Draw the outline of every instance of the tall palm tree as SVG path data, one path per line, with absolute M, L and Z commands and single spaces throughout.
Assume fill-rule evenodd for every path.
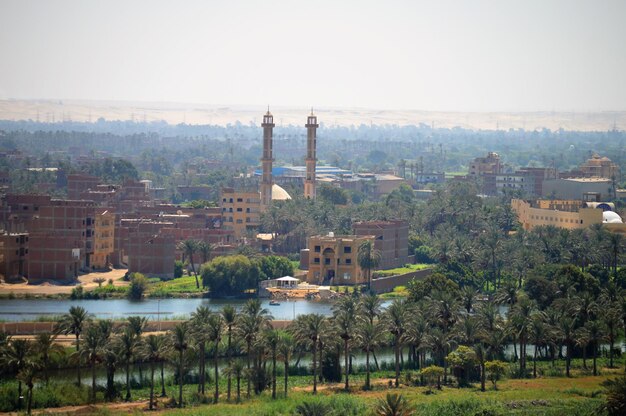
M 608 237 L 608 241 L 607 241 L 610 252 L 612 256 L 612 261 L 613 273 L 617 275 L 617 270 L 618 260 L 620 255 L 623 250 L 624 246 L 626 240 L 622 234 L 614 232 L 610 232 Z
M 32 350 L 32 346 L 31 342 L 25 339 L 12 339 L 9 344 L 3 356 L 1 357 L 3 366 L 11 368 L 17 373 L 21 372 L 26 366 L 28 362 L 29 356 Z M 22 380 L 18 378 L 18 409 L 22 409 Z
M 272 399 L 276 399 L 276 365 L 277 361 L 278 349 L 281 341 L 280 332 L 277 330 L 272 328 L 268 328 L 263 331 L 262 337 L 262 341 L 264 345 L 268 348 L 271 354 L 272 362 Z
M 576 325 L 575 320 L 572 316 L 564 315 L 559 319 L 557 330 L 559 335 L 559 339 L 562 344 L 566 347 L 566 376 L 570 378 L 570 369 L 572 352 L 576 339 Z
M 236 400 L 238 404 L 241 400 L 240 383 L 241 379 L 245 371 L 244 365 L 242 361 L 238 359 L 230 362 L 228 366 L 225 370 L 229 378 L 235 377 L 236 381 Z
M 179 243 L 177 248 L 182 251 L 184 256 L 188 258 L 191 265 L 192 271 L 194 273 L 196 284 L 196 288 L 200 289 L 198 276 L 196 272 L 195 267 L 193 256 L 198 250 L 198 241 L 191 239 L 186 239 Z
M 33 392 L 34 384 L 37 378 L 38 364 L 33 361 L 27 360 L 25 364 L 18 374 L 17 373 L 17 378 L 20 384 L 23 382 L 27 388 L 27 414 L 31 415 L 32 404 L 33 396 Z M 20 394 L 20 402 L 21 400 L 21 392 Z
M 382 320 L 385 326 L 392 335 L 394 339 L 395 367 L 395 388 L 399 387 L 400 363 L 400 352 L 408 324 L 410 311 L 407 305 L 406 299 L 395 299 L 385 312 Z
M 280 334 L 278 349 L 279 354 L 284 364 L 284 390 L 285 398 L 287 398 L 288 391 L 288 387 L 289 365 L 290 359 L 294 349 L 294 340 L 291 334 L 285 331 L 281 331 Z
M 178 362 L 179 384 L 179 407 L 183 407 L 183 395 L 184 373 L 184 364 L 185 354 L 189 346 L 190 331 L 187 322 L 179 323 L 173 328 L 171 334 L 171 344 L 175 351 L 178 352 Z
M 168 351 L 167 339 L 162 335 L 149 334 L 140 347 L 140 356 L 150 364 L 150 394 L 149 409 L 153 410 L 155 404 L 154 395 L 154 376 L 156 364 L 165 361 Z
M 604 309 L 602 314 L 602 318 L 604 325 L 606 329 L 606 333 L 607 339 L 609 343 L 609 367 L 613 368 L 614 349 L 614 345 L 617 338 L 618 329 L 620 325 L 621 315 L 617 305 L 615 304 L 608 304 Z
M 246 374 L 247 380 L 247 397 L 250 397 L 251 383 L 253 373 L 258 375 L 257 360 L 255 359 L 255 365 L 254 372 L 250 370 L 250 366 L 253 353 L 253 348 L 256 344 L 257 338 L 261 330 L 268 326 L 272 317 L 268 310 L 262 307 L 261 302 L 257 299 L 250 299 L 244 306 L 239 316 L 239 320 L 236 324 L 237 331 L 240 337 L 246 343 L 247 359 L 247 370 Z
M 344 356 L 345 386 L 345 390 L 349 392 L 349 376 L 350 368 L 349 363 L 350 353 L 349 349 L 350 345 L 350 341 L 354 338 L 355 327 L 354 326 L 354 321 L 357 310 L 357 304 L 353 296 L 346 296 L 341 298 L 333 307 L 334 317 L 333 322 L 339 335 L 344 343 Z
M 593 369 L 593 375 L 596 376 L 597 374 L 597 358 L 598 348 L 601 342 L 607 339 L 605 332 L 606 330 L 601 320 L 595 319 L 587 322 L 585 326 L 586 334 L 589 341 L 592 347 Z
M 366 379 L 364 387 L 365 390 L 369 390 L 371 386 L 370 383 L 370 354 L 376 350 L 383 340 L 384 330 L 379 322 L 373 323 L 367 320 L 362 320 L 358 326 L 356 337 L 357 343 L 366 355 Z
M 430 350 L 431 350 L 437 364 L 444 368 L 444 383 L 447 383 L 447 361 L 445 358 L 454 345 L 453 337 L 448 333 L 439 328 L 435 328 L 430 331 L 426 344 Z
M 131 401 L 130 380 L 130 366 L 133 360 L 138 344 L 137 336 L 133 330 L 126 326 L 125 329 L 117 339 L 118 345 L 122 360 L 125 366 L 126 378 L 126 394 L 125 401 Z
M 137 339 L 137 344 L 141 343 L 141 339 L 142 335 L 145 330 L 148 321 L 147 317 L 143 316 L 131 316 L 127 318 L 127 324 L 130 330 L 134 332 Z M 141 357 L 136 357 L 135 364 L 136 368 L 139 370 L 139 377 L 140 383 L 143 383 L 143 377 L 141 363 Z
M 230 366 L 232 358 L 232 342 L 233 328 L 236 322 L 237 318 L 237 313 L 235 308 L 231 305 L 225 305 L 222 309 L 221 313 L 227 330 L 227 361 Z M 227 373 L 227 400 L 230 400 L 231 396 L 231 377 L 230 373 Z
M 517 335 L 520 347 L 520 374 L 526 369 L 526 346 L 529 326 L 531 325 L 532 317 L 536 307 L 535 303 L 527 297 L 523 296 L 519 300 L 511 309 L 509 315 L 509 320 Z
M 537 355 L 540 347 L 547 345 L 548 333 L 548 327 L 544 319 L 544 315 L 540 313 L 534 315 L 531 320 L 528 330 L 529 340 L 534 346 L 533 361 L 533 377 L 536 378 L 537 376 Z
M 420 369 L 423 362 L 422 358 L 424 354 L 424 347 L 425 347 L 429 329 L 429 324 L 424 317 L 423 313 L 418 309 L 413 309 L 413 315 L 410 321 L 410 324 L 407 331 L 406 336 L 407 341 L 411 347 L 414 358 L 414 364 L 416 369 Z
M 37 354 L 38 354 L 46 385 L 48 385 L 49 379 L 48 373 L 50 366 L 50 357 L 54 354 L 60 354 L 64 352 L 63 347 L 56 342 L 56 334 L 45 332 L 36 335 L 34 349 Z M 1 350 L 0 354 L 2 354 Z
M 202 240 L 198 242 L 197 249 L 200 254 L 201 254 L 202 258 L 202 262 L 203 264 L 209 261 L 210 257 L 211 254 L 214 248 L 213 244 L 208 243 Z
M 205 394 L 206 374 L 206 344 L 209 340 L 208 331 L 208 323 L 212 313 L 206 306 L 201 305 L 191 314 L 191 318 L 190 322 L 193 339 L 197 347 L 199 358 L 199 367 L 198 372 L 199 376 L 198 393 Z
M 225 327 L 224 320 L 221 314 L 214 313 L 210 315 L 209 319 L 207 323 L 208 337 L 209 341 L 214 342 L 214 368 L 215 384 L 214 403 L 218 403 L 219 395 L 219 384 L 218 365 L 219 347 Z
M 487 359 L 487 350 L 483 342 L 479 342 L 474 345 L 473 349 L 479 364 L 480 370 L 481 391 L 485 392 L 485 382 L 486 378 L 485 369 L 485 363 Z
M 84 333 L 84 341 L 79 352 L 80 355 L 85 358 L 91 367 L 92 377 L 91 402 L 95 404 L 96 398 L 96 365 L 102 358 L 105 352 L 105 345 L 106 339 L 101 330 L 99 325 L 90 325 Z
M 382 307 L 382 301 L 378 294 L 370 293 L 366 295 L 361 297 L 358 305 L 360 314 L 371 323 L 373 324 L 375 319 L 381 315 Z M 375 352 L 373 352 L 373 356 L 376 368 L 379 369 L 377 358 Z
M 308 314 L 306 315 L 300 315 L 292 324 L 295 337 L 302 343 L 308 343 L 311 349 L 312 355 L 313 379 L 313 394 L 317 394 L 317 366 L 318 362 L 317 355 L 322 333 L 325 329 L 327 322 L 326 317 L 320 314 Z
M 357 261 L 361 269 L 365 270 L 367 279 L 368 290 L 371 290 L 371 270 L 377 268 L 381 260 L 381 255 L 380 251 L 374 248 L 374 242 L 368 239 L 364 241 L 359 245 L 357 253 Z
M 461 291 L 461 301 L 464 308 L 468 314 L 471 313 L 474 308 L 474 304 L 475 304 L 478 293 L 475 288 L 469 286 L 465 286 Z
M 84 308 L 76 306 L 71 306 L 68 314 L 64 315 L 55 327 L 55 333 L 72 334 L 76 337 L 76 352 L 80 351 L 80 336 L 83 331 L 85 323 L 89 321 L 89 318 L 87 312 Z M 81 386 L 80 356 L 78 356 L 77 373 L 77 385 Z

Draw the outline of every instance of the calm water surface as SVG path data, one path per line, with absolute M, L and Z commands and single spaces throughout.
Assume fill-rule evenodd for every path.
M 30 321 L 42 316 L 53 316 L 67 313 L 71 306 L 80 306 L 85 308 L 93 317 L 107 319 L 124 318 L 132 315 L 145 316 L 152 320 L 162 319 L 181 318 L 194 312 L 198 306 L 203 305 L 214 311 L 220 310 L 224 305 L 232 305 L 239 310 L 244 304 L 245 300 L 187 299 L 147 299 L 140 301 L 131 301 L 124 299 L 92 300 L 64 300 L 42 299 L 6 299 L 0 300 L 0 320 L 7 321 Z M 269 304 L 269 299 L 261 300 L 263 307 L 269 310 L 275 320 L 290 320 L 301 314 L 316 313 L 330 316 L 332 312 L 333 301 L 315 301 L 301 300 L 281 301 L 280 305 L 275 306 Z M 385 301 L 383 307 L 391 302 Z

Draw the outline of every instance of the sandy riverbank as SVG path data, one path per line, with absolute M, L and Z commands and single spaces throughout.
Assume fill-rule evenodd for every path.
M 107 284 L 108 280 L 112 278 L 114 286 L 125 286 L 130 283 L 122 280 L 122 279 L 127 270 L 125 269 L 115 269 L 108 272 L 95 272 L 79 276 L 77 281 L 73 283 L 60 283 L 50 280 L 35 284 L 21 283 L 12 284 L 10 283 L 0 283 L 0 294 L 7 294 L 11 293 L 16 294 L 43 295 L 70 294 L 73 288 L 81 284 L 86 291 L 98 287 L 98 283 L 94 280 L 98 278 L 104 278 L 105 282 L 102 284 Z

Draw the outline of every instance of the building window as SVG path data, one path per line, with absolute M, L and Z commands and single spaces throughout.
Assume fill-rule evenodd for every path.
M 314 252 L 315 252 L 319 253 L 321 250 L 321 246 L 317 245 L 314 248 Z
M 320 263 L 320 259 L 321 258 L 317 257 L 315 258 L 314 259 L 314 263 L 318 264 Z
M 236 222 L 238 224 L 242 224 L 243 223 L 242 219 L 237 219 Z
M 350 273 L 346 273 L 348 272 L 344 273 L 343 278 L 344 276 L 344 280 L 349 280 L 351 276 Z
M 324 261 L 325 265 L 330 265 L 330 258 L 325 258 Z
M 344 253 L 350 253 L 353 251 L 351 250 L 352 248 L 351 246 L 347 246 L 345 247 L 344 248 Z
M 237 198 L 237 202 L 243 202 L 243 199 L 241 198 Z
M 349 258 L 345 260 L 345 263 L 348 264 L 352 264 L 352 262 L 350 258 Z
M 251 221 L 252 220 L 248 217 L 246 217 L 246 223 L 250 223 Z
M 241 208 L 237 208 L 236 210 L 237 212 L 241 212 L 244 210 Z

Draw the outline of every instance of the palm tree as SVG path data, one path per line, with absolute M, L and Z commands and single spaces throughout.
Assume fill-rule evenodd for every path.
M 605 328 L 601 320 L 591 320 L 586 323 L 585 329 L 587 333 L 586 335 L 592 346 L 593 362 L 593 375 L 596 376 L 597 374 L 597 358 L 598 348 L 601 342 L 607 338 L 605 334 Z
M 203 264 L 209 261 L 212 250 L 213 251 L 214 247 L 213 245 L 202 240 L 198 242 L 197 249 L 200 254 L 201 254 L 202 258 L 202 262 Z
M 427 339 L 426 344 L 432 352 L 436 362 L 440 366 L 444 368 L 444 383 L 447 383 L 447 361 L 445 358 L 454 345 L 452 336 L 439 328 L 435 328 L 431 330 Z
M 148 319 L 144 316 L 131 316 L 127 318 L 128 323 L 127 324 L 130 330 L 134 332 L 137 338 L 138 345 L 141 341 L 141 337 L 147 325 Z M 141 357 L 137 357 L 137 360 L 135 360 L 135 364 L 139 371 L 139 377 L 140 383 L 143 383 L 143 379 L 142 368 L 140 364 Z
M 359 245 L 357 255 L 357 261 L 361 269 L 365 270 L 367 279 L 368 290 L 371 290 L 371 270 L 377 268 L 381 260 L 381 252 L 374 248 L 374 243 L 370 240 L 365 240 Z
M 18 375 L 27 365 L 27 362 L 32 349 L 30 341 L 23 339 L 13 339 L 8 345 L 2 359 L 2 365 L 11 368 L 13 368 Z M 18 378 L 18 409 L 22 409 L 22 380 Z
M 530 322 L 528 330 L 529 340 L 534 346 L 533 361 L 533 377 L 536 378 L 537 376 L 537 356 L 539 348 L 545 346 L 547 342 L 546 341 L 548 338 L 548 329 L 546 324 L 544 321 L 544 317 L 541 313 L 533 316 Z
M 460 345 L 464 345 L 470 347 L 474 345 L 477 339 L 481 337 L 483 333 L 482 323 L 478 318 L 472 315 L 462 315 L 456 323 L 454 328 L 457 339 Z
M 190 321 L 193 338 L 197 346 L 199 358 L 199 367 L 198 371 L 199 375 L 198 393 L 205 394 L 206 366 L 206 344 L 209 339 L 208 334 L 208 322 L 212 313 L 206 306 L 200 305 L 191 315 L 191 319 Z
M 481 391 L 485 392 L 485 382 L 486 378 L 485 369 L 485 363 L 487 359 L 487 350 L 482 342 L 477 342 L 479 343 L 475 344 L 473 349 L 479 364 L 480 370 L 481 387 Z
M 294 349 L 294 340 L 291 334 L 285 331 L 281 331 L 278 349 L 279 354 L 284 364 L 284 390 L 285 398 L 287 398 L 288 390 L 288 381 L 289 363 L 292 353 Z
M 350 342 L 354 336 L 354 320 L 357 310 L 357 304 L 355 300 L 352 296 L 342 297 L 333 307 L 334 317 L 333 322 L 339 335 L 344 343 L 344 359 L 345 363 L 344 367 L 345 375 L 345 390 L 349 392 L 349 375 L 350 369 L 349 362 L 350 354 L 349 350 Z
M 63 316 L 57 324 L 55 328 L 55 333 L 72 334 L 76 337 L 76 352 L 80 351 L 80 336 L 83 331 L 85 323 L 89 320 L 87 312 L 84 308 L 75 306 L 69 308 L 69 313 Z M 81 386 L 80 356 L 78 356 L 77 373 L 77 385 Z
M 145 360 L 150 363 L 150 394 L 149 409 L 153 410 L 155 404 L 154 395 L 154 375 L 156 363 L 162 363 L 166 358 L 168 351 L 167 339 L 162 335 L 149 334 L 141 345 L 140 350 L 140 356 Z
M 309 314 L 305 315 L 300 315 L 292 324 L 295 337 L 299 342 L 310 345 L 312 354 L 313 380 L 313 394 L 317 394 L 317 353 L 322 333 L 325 329 L 327 321 L 325 316 L 318 314 Z
M 179 243 L 177 248 L 182 251 L 184 256 L 188 258 L 191 265 L 192 271 L 194 273 L 196 284 L 196 288 L 200 289 L 198 276 L 196 272 L 195 267 L 193 256 L 198 250 L 198 241 L 190 239 L 186 239 Z
M 373 293 L 369 293 L 369 294 L 361 297 L 358 305 L 360 312 L 369 322 L 373 324 L 375 319 L 381 315 L 382 305 L 382 301 L 378 295 Z M 377 358 L 374 352 L 373 354 L 374 361 L 377 371 L 379 368 Z
M 44 376 L 44 380 L 47 386 L 48 385 L 49 379 L 48 372 L 50 365 L 50 356 L 56 353 L 63 353 L 64 351 L 62 346 L 55 342 L 57 335 L 46 332 L 38 334 L 36 335 L 34 349 L 39 356 Z
M 241 360 L 237 359 L 238 360 L 231 361 L 225 371 L 229 378 L 235 377 L 236 381 L 236 389 L 237 393 L 236 400 L 238 404 L 240 401 L 240 384 L 241 378 L 245 370 L 244 364 Z
M 263 307 L 258 299 L 250 299 L 244 306 L 238 320 L 236 327 L 238 334 L 246 342 L 247 360 L 247 397 L 250 397 L 252 371 L 250 369 L 250 365 L 253 352 L 253 347 L 256 343 L 257 337 L 261 330 L 267 326 L 272 318 L 268 310 Z M 257 365 L 255 359 L 255 369 L 254 374 L 257 374 Z
M 613 272 L 616 276 L 617 272 L 618 259 L 623 249 L 625 239 L 623 235 L 619 233 L 613 232 L 609 234 L 607 243 L 612 257 L 612 262 Z
M 468 314 L 472 312 L 478 293 L 475 288 L 469 286 L 465 286 L 461 291 L 461 301 L 465 310 Z
M 262 341 L 265 346 L 270 350 L 272 361 L 272 399 L 276 399 L 276 378 L 277 380 L 276 371 L 277 354 L 281 339 L 281 335 L 279 331 L 275 329 L 271 328 L 267 328 L 263 333 L 262 337 Z
M 84 342 L 79 353 L 81 357 L 85 357 L 91 367 L 92 377 L 91 402 L 95 404 L 96 398 L 96 363 L 101 360 L 104 353 L 106 339 L 103 335 L 98 325 L 90 325 L 84 333 Z
M 576 332 L 575 319 L 567 315 L 563 315 L 559 320 L 557 329 L 559 337 L 561 343 L 566 346 L 566 376 L 570 378 L 570 369 L 572 350 L 574 346 L 576 339 Z
M 229 366 L 232 358 L 232 341 L 233 327 L 236 323 L 237 317 L 236 309 L 231 305 L 225 305 L 222 310 L 221 313 L 224 320 L 224 323 L 227 329 L 227 359 Z M 227 389 L 227 400 L 230 400 L 231 396 L 231 376 L 228 372 Z
M 17 378 L 21 386 L 22 381 L 27 386 L 27 414 L 30 415 L 31 414 L 33 394 L 34 383 L 36 380 L 38 367 L 36 363 L 32 361 L 26 361 L 23 367 L 17 375 Z M 20 394 L 20 402 L 21 400 L 21 391 Z
M 356 337 L 357 343 L 366 355 L 366 379 L 364 387 L 365 391 L 370 389 L 370 366 L 369 362 L 370 353 L 374 352 L 376 348 L 380 345 L 383 339 L 384 330 L 379 322 L 373 323 L 367 320 L 363 320 L 358 326 Z
M 215 343 L 214 352 L 214 366 L 215 384 L 214 403 L 218 403 L 219 395 L 218 357 L 219 349 L 219 345 L 221 341 L 224 330 L 224 320 L 221 314 L 214 313 L 216 314 L 211 314 L 207 323 L 208 336 L 208 340 Z
M 385 399 L 378 399 L 374 409 L 374 414 L 377 416 L 409 416 L 413 414 L 413 410 L 406 399 L 400 394 L 387 393 Z
M 605 308 L 603 312 L 602 317 L 603 322 L 606 329 L 606 335 L 609 342 L 609 367 L 613 369 L 614 346 L 617 336 L 618 328 L 620 325 L 620 318 L 621 320 L 620 311 L 616 305 L 610 304 Z
M 385 326 L 393 336 L 394 340 L 395 366 L 395 388 L 399 387 L 400 363 L 400 352 L 409 319 L 409 311 L 406 300 L 401 299 L 395 299 L 392 303 L 386 310 L 383 316 L 383 321 Z
M 127 326 L 117 340 L 122 360 L 125 364 L 126 380 L 126 394 L 125 401 L 131 401 L 130 382 L 130 365 L 133 359 L 138 343 L 137 337 L 134 331 Z
M 178 352 L 178 361 L 179 383 L 179 407 L 183 407 L 183 387 L 184 365 L 185 353 L 189 347 L 189 343 L 190 331 L 187 322 L 179 323 L 173 328 L 171 334 L 171 343 L 174 350 Z
M 414 361 L 415 368 L 420 369 L 423 362 L 422 358 L 424 354 L 425 343 L 429 329 L 429 324 L 424 317 L 420 309 L 413 309 L 412 315 L 413 314 L 406 336 L 407 341 L 411 347 Z
M 526 346 L 528 333 L 528 329 L 531 323 L 532 317 L 535 310 L 535 303 L 527 297 L 523 296 L 519 300 L 510 310 L 509 319 L 513 328 L 515 329 L 520 347 L 520 374 L 526 369 Z

